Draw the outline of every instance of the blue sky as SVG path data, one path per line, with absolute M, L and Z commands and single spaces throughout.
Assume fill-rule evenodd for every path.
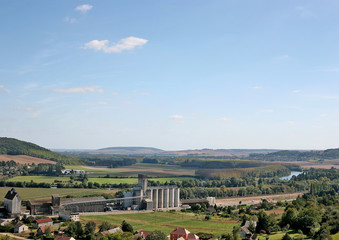
M 91 149 L 115 146 L 149 146 L 170 150 L 208 148 L 266 148 L 289 149 L 322 149 L 339 147 L 339 1 L 331 0 L 318 1 L 302 0 L 296 1 L 230 0 L 216 1 L 184 0 L 142 1 L 138 0 L 62 1 L 28 1 L 6 0 L 1 2 L 0 13 L 0 135 L 33 142 L 48 148 L 66 148 Z

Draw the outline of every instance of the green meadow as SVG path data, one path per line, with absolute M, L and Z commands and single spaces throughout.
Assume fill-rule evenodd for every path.
M 241 223 L 234 220 L 217 217 L 212 217 L 212 219 L 208 221 L 204 220 L 204 215 L 196 215 L 192 213 L 170 212 L 155 212 L 148 213 L 142 212 L 140 213 L 124 214 L 110 215 L 82 216 L 81 219 L 87 221 L 94 221 L 98 223 L 106 221 L 116 225 L 120 225 L 123 220 L 124 220 L 131 224 L 135 230 L 141 229 L 151 231 L 158 230 L 162 231 L 168 235 L 173 230 L 177 227 L 183 227 L 193 233 L 204 232 L 212 233 L 216 235 L 220 235 L 227 232 L 231 232 L 234 226 L 238 225 Z

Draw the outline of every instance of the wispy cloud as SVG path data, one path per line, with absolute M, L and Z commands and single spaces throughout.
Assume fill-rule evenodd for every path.
M 328 116 L 328 114 L 327 113 L 324 113 L 320 114 L 320 117 L 324 117 L 323 118 Z
M 322 68 L 315 71 L 322 72 L 335 72 L 335 73 L 339 72 L 339 68 Z
M 29 107 L 16 107 L 18 108 L 13 108 L 13 110 L 26 112 L 30 112 L 34 111 L 34 109 Z
M 262 86 L 253 86 L 252 89 L 257 90 L 259 90 L 263 88 Z
M 276 57 L 275 59 L 279 61 L 285 61 L 291 58 L 290 57 L 290 56 L 286 54 L 285 55 L 281 55 Z
M 169 119 L 178 120 L 182 119 L 185 117 L 181 115 L 176 115 L 178 114 L 169 116 Z
M 97 51 L 102 51 L 106 53 L 119 53 L 126 50 L 131 50 L 138 46 L 140 47 L 147 43 L 149 41 L 148 40 L 131 36 L 131 37 L 126 38 L 122 39 L 117 43 L 112 43 L 110 46 L 109 40 L 93 40 L 89 42 L 84 44 L 83 48 L 86 49 L 93 49 Z
M 0 94 L 1 92 L 5 93 L 9 93 L 9 91 L 4 87 L 6 86 L 0 85 Z
M 298 90 L 293 90 L 292 93 L 297 94 L 301 92 L 301 90 L 296 89 Z
M 96 92 L 101 93 L 105 91 L 99 86 L 87 86 L 85 87 L 69 88 L 53 89 L 54 92 L 61 93 L 81 93 L 86 94 L 92 92 Z
M 305 7 L 301 6 L 297 6 L 295 9 L 299 14 L 302 17 L 313 17 L 314 15 L 310 10 Z
M 68 16 L 64 18 L 64 21 L 70 23 L 75 23 L 77 21 L 76 18 L 70 17 Z
M 103 105 L 107 105 L 107 102 L 95 102 L 93 103 L 86 103 L 83 105 L 88 106 Z
M 260 111 L 263 113 L 272 113 L 275 111 L 272 109 L 265 109 Z
M 76 11 L 79 11 L 83 13 L 84 14 L 91 10 L 93 7 L 92 5 L 86 4 L 82 4 L 84 5 L 80 5 L 75 8 Z
M 233 120 L 230 118 L 223 117 L 216 120 L 224 122 L 229 122 Z
M 296 124 L 296 122 L 294 121 L 288 121 L 287 124 L 292 126 Z

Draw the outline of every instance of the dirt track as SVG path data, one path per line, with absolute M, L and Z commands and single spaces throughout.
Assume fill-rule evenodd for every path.
M 252 204 L 256 204 L 260 203 L 262 199 L 267 199 L 267 200 L 275 202 L 279 200 L 290 200 L 294 199 L 298 196 L 306 192 L 299 192 L 297 193 L 280 194 L 270 195 L 253 196 L 247 197 L 225 198 L 216 199 L 216 203 L 217 205 L 228 206 L 238 205 L 240 201 L 244 204 L 250 205 Z
M 0 161 L 9 161 L 13 160 L 14 161 L 21 164 L 30 164 L 34 163 L 36 164 L 43 163 L 56 164 L 56 162 L 49 160 L 39 158 L 23 155 L 0 155 Z

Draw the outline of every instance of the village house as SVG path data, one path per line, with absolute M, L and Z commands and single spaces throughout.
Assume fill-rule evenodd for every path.
M 49 230 L 52 235 L 54 234 L 54 232 L 53 225 L 45 225 L 47 226 L 42 226 L 38 228 L 37 232 L 37 236 L 45 235 L 48 230 Z
M 240 234 L 242 239 L 255 239 L 256 235 L 254 236 L 253 235 L 255 234 L 252 234 L 252 233 L 249 229 L 252 223 L 254 229 L 256 228 L 257 224 L 257 222 L 255 221 L 246 221 L 244 225 L 241 228 L 241 232 Z M 253 236 L 254 238 L 252 238 Z
M 119 227 L 118 227 L 105 231 L 99 233 L 98 238 L 99 239 L 103 236 L 110 234 L 117 233 L 115 232 L 119 232 L 123 233 L 122 229 Z
M 28 226 L 20 222 L 18 222 L 14 227 L 14 233 L 21 233 L 29 230 Z
M 59 235 L 55 237 L 54 240 L 76 240 L 72 237 L 69 237 L 61 235 Z
M 187 229 L 178 227 L 170 233 L 170 240 L 199 240 L 199 237 L 193 233 L 190 233 Z
M 37 219 L 34 224 L 34 227 L 37 228 L 45 226 L 52 226 L 53 224 L 53 220 L 49 218 L 44 218 L 46 219 Z
M 151 232 L 151 231 L 137 230 L 137 233 L 134 235 L 139 236 L 143 239 L 145 239 Z

